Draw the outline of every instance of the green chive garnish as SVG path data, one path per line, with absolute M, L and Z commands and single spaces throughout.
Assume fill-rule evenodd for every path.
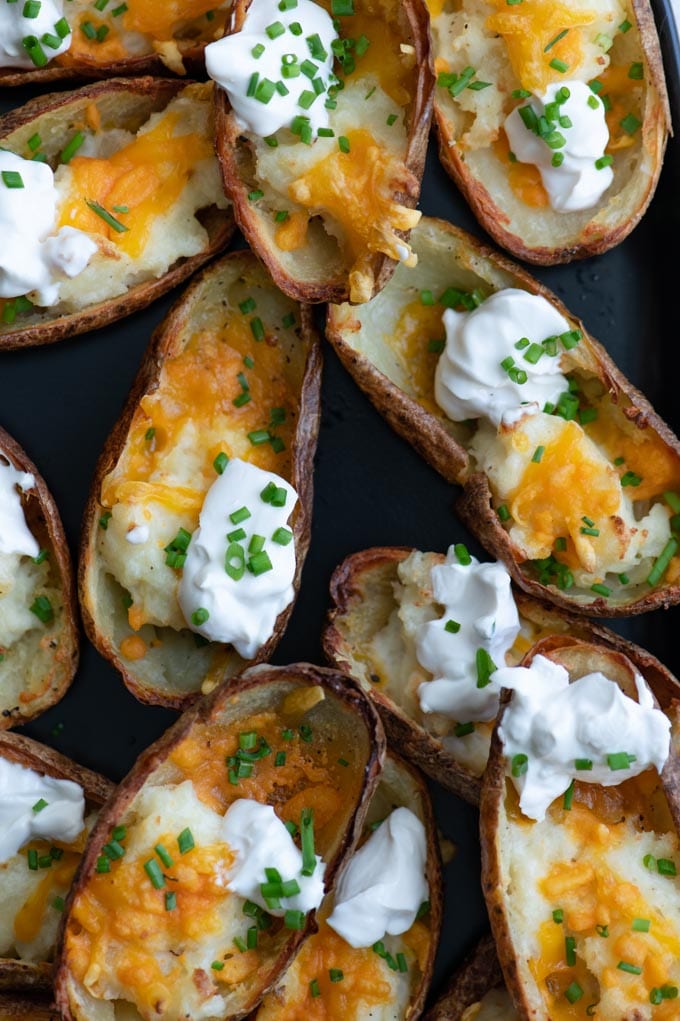
M 186 828 L 178 835 L 177 840 L 179 852 L 183 855 L 192 850 L 195 846 L 194 839 L 190 828 Z
M 145 862 L 143 867 L 155 889 L 160 889 L 165 886 L 165 879 L 158 863 L 154 859 L 150 859 Z
M 90 200 L 85 200 L 88 207 L 95 213 L 110 227 L 118 233 L 128 232 L 129 228 L 123 224 L 109 213 L 105 208 L 98 203 Z

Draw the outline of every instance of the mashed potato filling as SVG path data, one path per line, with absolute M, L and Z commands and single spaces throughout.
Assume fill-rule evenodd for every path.
M 198 254 L 205 249 L 209 235 L 195 214 L 211 206 L 227 207 L 212 143 L 211 86 L 197 85 L 188 87 L 161 112 L 153 114 L 135 135 L 122 131 L 94 131 L 68 163 L 60 166 L 55 173 L 55 185 L 60 198 L 57 227 L 70 226 L 87 232 L 100 246 L 82 274 L 61 284 L 59 309 L 64 312 L 81 309 L 85 295 L 88 305 L 118 296 L 142 281 L 162 277 L 177 260 Z

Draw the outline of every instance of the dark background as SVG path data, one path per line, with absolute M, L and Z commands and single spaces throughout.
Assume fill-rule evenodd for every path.
M 450 543 L 464 540 L 478 556 L 484 553 L 452 514 L 456 492 L 419 458 L 410 446 L 395 436 L 356 387 L 326 343 L 322 420 L 316 464 L 313 538 L 302 579 L 301 592 L 288 629 L 272 660 L 278 664 L 302 660 L 321 662 L 319 637 L 328 600 L 328 582 L 333 569 L 347 554 L 374 545 L 412 545 L 424 550 L 445 551 Z M 72 554 L 77 554 L 81 518 L 97 456 L 122 407 L 149 338 L 177 294 L 171 294 L 143 312 L 99 332 L 41 348 L 0 355 L 0 422 L 25 448 L 45 478 L 59 506 Z M 680 139 L 670 142 L 658 191 L 642 223 L 620 247 L 598 258 L 563 267 L 533 270 L 606 347 L 626 376 L 643 391 L 674 430 L 680 430 L 677 348 L 680 334 L 677 300 L 680 233 Z M 176 713 L 138 704 L 116 674 L 83 637 L 80 667 L 74 683 L 63 701 L 26 728 L 26 732 L 117 781 L 123 777 L 138 754 L 174 720 Z M 432 784 L 439 827 L 458 849 L 446 872 L 446 913 L 434 987 L 435 991 L 487 923 L 479 883 L 477 811 Z M 448 219 L 480 237 L 486 238 L 439 164 L 432 141 L 422 192 L 422 212 Z M 672 636 L 680 620 L 677 608 L 611 624 L 614 629 L 641 643 L 679 674 L 678 642 Z M 680 51 L 668 0 L 653 2 L 662 41 L 672 106 L 680 132 Z M 1 90 L 0 113 L 24 103 L 36 90 Z

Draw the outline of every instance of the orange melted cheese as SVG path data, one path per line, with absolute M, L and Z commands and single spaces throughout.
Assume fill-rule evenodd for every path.
M 359 275 L 366 272 L 372 253 L 381 252 L 395 259 L 399 259 L 399 248 L 405 244 L 394 232 L 410 230 L 418 220 L 420 214 L 395 202 L 394 193 L 407 190 L 411 176 L 401 161 L 396 159 L 364 129 L 356 129 L 347 135 L 351 151 L 345 153 L 337 149 L 321 159 L 309 170 L 289 186 L 290 197 L 312 215 L 329 215 L 340 226 L 346 250 L 355 264 L 349 276 L 351 282 Z
M 125 147 L 106 159 L 76 156 L 69 163 L 72 179 L 68 196 L 62 205 L 59 216 L 59 226 L 71 226 L 89 233 L 102 236 L 133 258 L 139 258 L 146 246 L 153 225 L 177 200 L 184 189 L 196 164 L 213 154 L 212 141 L 195 133 L 175 136 L 180 114 L 168 112 L 151 130 L 139 135 Z M 87 202 L 95 202 L 102 206 L 128 229 L 122 232 L 110 226 L 88 206 Z M 116 207 L 128 208 L 128 213 L 117 212 Z
M 224 813 L 235 799 L 245 798 L 275 805 L 277 813 L 283 820 L 299 823 L 302 808 L 313 807 L 318 849 L 323 847 L 324 832 L 347 800 L 356 795 L 358 778 L 353 770 L 341 766 L 336 762 L 339 757 L 349 758 L 347 748 L 316 740 L 304 742 L 295 729 L 293 739 L 285 740 L 281 731 L 290 724 L 282 724 L 280 714 L 268 712 L 247 718 L 239 725 L 239 731 L 254 731 L 266 740 L 272 749 L 286 751 L 286 760 L 283 766 L 275 766 L 275 754 L 269 755 L 257 761 L 250 777 L 241 779 L 236 786 L 228 782 L 224 761 L 238 751 L 238 734 L 232 729 L 206 725 L 194 726 L 191 734 L 172 751 L 170 760 L 186 777 L 191 779 L 198 798 L 216 812 Z
M 495 156 L 506 166 L 510 187 L 517 198 L 532 208 L 544 208 L 549 206 L 549 196 L 542 182 L 540 172 L 535 165 L 511 160 L 509 144 L 504 130 L 492 146 Z
M 91 7 L 80 13 L 76 19 L 70 19 L 73 31 L 70 50 L 56 58 L 55 63 L 65 65 L 86 61 L 99 64 L 123 60 L 133 55 L 126 45 L 121 32 L 135 32 L 147 37 L 150 51 L 154 49 L 154 44 L 185 38 L 193 44 L 222 37 L 228 12 L 214 10 L 215 0 L 127 0 L 127 9 L 121 16 L 113 16 L 112 12 L 118 5 L 111 0 L 110 11 L 105 10 L 100 14 Z M 94 30 L 107 29 L 103 40 L 88 38 L 81 26 L 88 21 Z M 212 20 L 204 18 L 208 11 L 215 11 Z
M 445 341 L 445 330 L 442 319 L 443 309 L 440 304 L 426 305 L 418 298 L 404 306 L 390 339 L 390 343 L 399 357 L 416 399 L 429 411 L 441 418 L 441 410 L 435 401 L 434 392 L 434 381 L 437 362 L 440 352 L 428 350 L 429 341 Z
M 285 450 L 277 454 L 270 444 L 248 445 L 237 455 L 261 468 L 289 478 L 291 470 L 291 449 L 299 405 L 286 382 L 286 356 L 274 337 L 267 336 L 264 341 L 255 342 L 248 320 L 235 313 L 227 313 L 222 330 L 195 334 L 177 356 L 166 360 L 161 371 L 158 388 L 143 397 L 134 414 L 125 448 L 117 467 L 103 482 L 101 497 L 102 505 L 110 508 L 117 500 L 156 501 L 174 510 L 194 512 L 197 520 L 205 491 L 214 477 L 213 460 L 223 450 L 229 457 L 234 454 L 227 438 L 236 431 L 245 438 L 247 433 L 267 425 L 272 407 L 283 407 L 287 418 L 275 431 L 285 444 Z M 194 489 L 164 481 L 167 461 L 172 458 L 184 429 L 194 422 L 198 434 L 219 435 L 224 439 L 204 446 L 203 476 Z M 242 373 L 247 378 L 251 400 L 240 408 L 232 403 L 243 390 L 238 376 Z M 243 360 L 246 355 L 251 357 L 255 365 L 249 370 Z M 145 438 L 150 429 L 154 430 L 152 443 Z
M 628 831 L 623 818 L 635 819 L 640 829 L 673 830 L 673 824 L 656 775 L 652 770 L 613 788 L 577 782 L 571 811 L 564 811 L 559 800 L 549 809 L 555 825 L 563 825 L 587 853 L 555 864 L 539 882 L 539 889 L 553 908 L 563 911 L 563 924 L 557 924 L 550 918 L 543 923 L 537 935 L 541 954 L 528 963 L 554 1021 L 584 1018 L 587 1005 L 597 1002 L 607 988 L 623 989 L 630 1001 L 648 1003 L 650 990 L 667 982 L 674 962 L 680 955 L 680 937 L 666 917 L 647 903 L 638 886 L 616 874 L 607 863 L 604 854 L 625 839 Z M 593 974 L 585 961 L 592 958 L 582 940 L 600 937 L 610 962 Z M 574 982 L 578 982 L 585 994 L 571 1005 L 564 992 Z M 576 964 L 569 965 L 566 959 L 565 936 L 575 939 Z M 642 975 L 624 974 L 617 966 L 621 960 L 642 969 Z M 651 927 L 647 933 L 632 930 L 633 919 L 648 919 Z M 654 1017 L 671 1018 L 677 1014 L 658 1014 L 655 1007 Z
M 70 886 L 81 857 L 82 847 L 77 844 L 71 845 L 50 844 L 44 841 L 33 841 L 23 850 L 35 849 L 40 857 L 49 855 L 51 846 L 61 846 L 64 853 L 61 859 L 53 862 L 52 867 L 43 871 L 39 881 L 15 916 L 14 921 L 14 933 L 18 942 L 29 943 L 37 938 L 44 922 L 46 913 L 50 907 L 53 892 L 65 890 Z
M 564 76 L 550 67 L 550 61 L 557 59 L 567 64 L 572 78 L 582 62 L 582 33 L 573 29 L 586 28 L 598 18 L 594 11 L 574 10 L 569 4 L 552 0 L 525 0 L 520 4 L 508 5 L 506 0 L 487 0 L 497 11 L 486 19 L 486 30 L 503 36 L 513 70 L 525 90 L 536 93 L 542 93 L 550 82 L 560 80 Z M 545 48 L 563 29 L 569 29 L 568 33 L 545 52 Z
M 580 533 L 584 516 L 596 521 L 601 528 L 607 518 L 615 514 L 620 504 L 620 486 L 618 473 L 594 455 L 582 428 L 574 422 L 567 422 L 557 438 L 547 441 L 540 462 L 530 461 L 526 467 L 519 485 L 510 495 L 509 504 L 512 518 L 528 530 L 538 543 L 550 551 L 553 547 L 556 538 L 570 534 L 577 544 L 582 545 L 584 537 Z
M 652 429 L 625 428 L 617 427 L 616 419 L 609 415 L 600 414 L 597 420 L 588 425 L 588 432 L 594 441 L 613 461 L 623 456 L 625 462 L 617 468 L 621 476 L 630 471 L 638 475 L 642 481 L 638 486 L 628 488 L 628 493 L 634 500 L 648 500 L 660 496 L 666 491 L 680 490 L 680 458 Z

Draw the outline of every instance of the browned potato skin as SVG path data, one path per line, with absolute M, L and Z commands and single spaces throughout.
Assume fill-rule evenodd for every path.
M 415 550 L 404 547 L 374 547 L 348 556 L 335 570 L 330 583 L 331 606 L 322 637 L 324 653 L 331 664 L 355 677 L 373 701 L 380 714 L 391 745 L 400 749 L 406 757 L 448 790 L 473 804 L 479 804 L 483 780 L 460 763 L 435 737 L 417 723 L 388 695 L 370 683 L 370 663 L 366 665 L 364 677 L 352 672 L 352 661 L 356 662 L 351 640 L 348 636 L 349 618 L 366 604 L 366 588 L 387 569 L 396 576 L 396 567 Z M 654 656 L 600 624 L 530 596 L 515 587 L 513 592 L 520 614 L 547 627 L 557 627 L 568 634 L 542 640 L 535 648 L 557 647 L 560 642 L 578 640 L 595 644 L 602 653 L 609 651 L 626 655 L 646 679 L 663 709 L 671 713 L 674 701 L 680 699 L 680 682 Z
M 421 1015 L 430 987 L 441 931 L 443 915 L 443 893 L 442 870 L 439 836 L 429 791 L 423 776 L 390 748 L 385 758 L 384 767 L 376 793 L 377 799 L 381 801 L 388 797 L 392 808 L 405 807 L 411 810 L 424 825 L 427 837 L 427 851 L 426 872 L 429 888 L 430 911 L 428 915 L 430 931 L 432 935 L 427 963 L 404 1011 L 397 1016 L 395 1007 L 394 1021 L 416 1021 Z M 376 818 L 373 812 L 373 805 L 367 805 L 367 822 Z M 257 1021 L 260 1012 L 255 1012 L 249 1021 Z M 285 973 L 279 981 L 285 982 Z
M 151 692 L 137 681 L 132 664 L 121 657 L 118 650 L 101 632 L 89 608 L 88 583 L 87 575 L 95 556 L 96 538 L 101 508 L 99 503 L 102 481 L 115 465 L 125 444 L 134 413 L 143 396 L 156 389 L 164 362 L 180 349 L 184 332 L 191 328 L 190 317 L 192 300 L 199 303 L 202 282 L 229 262 L 256 263 L 253 254 L 241 251 L 230 254 L 203 270 L 174 304 L 153 335 L 121 415 L 110 434 L 97 464 L 84 514 L 78 573 L 78 583 L 83 624 L 87 636 L 104 658 L 110 661 L 122 675 L 123 681 L 136 698 L 143 702 L 183 710 L 199 697 L 199 693 L 172 696 Z M 293 584 L 297 597 L 304 562 L 311 538 L 311 524 L 313 497 L 313 464 L 320 419 L 320 397 L 322 358 L 320 342 L 314 329 L 311 308 L 301 305 L 301 338 L 310 346 L 301 395 L 293 458 L 292 484 L 298 493 L 299 501 L 292 526 L 297 551 L 296 572 Z M 294 606 L 294 601 L 279 614 L 273 634 L 252 662 L 261 663 L 269 658 L 284 632 Z
M 423 1021 L 462 1021 L 464 1013 L 468 1007 L 480 1001 L 487 992 L 504 984 L 493 938 L 490 935 L 483 937 L 453 976 L 445 990 L 423 1017 Z
M 643 126 L 644 148 L 653 161 L 655 171 L 633 209 L 622 208 L 618 218 L 606 230 L 590 221 L 569 246 L 529 246 L 522 237 L 517 225 L 497 206 L 482 180 L 474 176 L 455 143 L 455 132 L 442 107 L 435 100 L 434 111 L 440 161 L 467 201 L 480 224 L 498 244 L 520 259 L 539 265 L 556 265 L 601 254 L 623 241 L 637 225 L 648 207 L 656 188 L 662 167 L 666 144 L 671 128 L 671 115 L 658 37 L 649 0 L 630 0 L 640 36 L 645 62 L 645 80 L 649 83 L 646 90 Z M 594 210 L 595 216 L 604 204 L 604 200 Z M 540 216 L 540 210 L 534 214 Z
M 0 1021 L 59 1021 L 59 1014 L 51 1000 L 45 997 L 34 997 L 13 995 L 10 993 L 6 995 L 0 994 Z M 0 981 L 0 989 L 4 988 Z
M 480 809 L 480 830 L 482 850 L 482 885 L 497 951 L 507 988 L 521 1017 L 527 1019 L 539 1017 L 527 996 L 521 973 L 523 962 L 519 962 L 515 953 L 512 931 L 502 888 L 501 875 L 502 849 L 500 845 L 501 819 L 505 812 L 506 764 L 497 730 L 503 714 L 503 708 L 494 729 L 489 761 L 483 782 Z M 631 681 L 631 663 L 635 662 L 622 651 L 603 651 L 594 645 L 578 641 L 547 639 L 536 644 L 523 661 L 526 666 L 536 655 L 543 654 L 564 666 L 575 678 L 593 669 L 600 669 L 620 684 L 625 694 L 637 700 L 637 693 Z M 680 761 L 672 751 L 660 777 L 676 829 L 680 820 Z M 673 715 L 673 734 L 677 735 L 678 704 L 665 705 L 660 706 Z
M 74 897 L 86 884 L 113 826 L 121 818 L 151 773 L 166 761 L 174 748 L 186 737 L 194 726 L 218 721 L 223 714 L 228 716 L 239 700 L 244 703 L 242 715 L 248 715 L 249 692 L 267 685 L 272 689 L 272 701 L 276 696 L 277 681 L 295 681 L 302 687 L 322 686 L 326 694 L 356 716 L 357 727 L 366 731 L 371 751 L 363 769 L 362 794 L 351 815 L 349 823 L 337 842 L 335 850 L 326 866 L 325 885 L 327 890 L 332 889 L 336 876 L 353 852 L 361 836 L 369 803 L 379 782 L 386 751 L 386 740 L 379 716 L 356 682 L 339 672 L 304 663 L 287 666 L 256 666 L 223 683 L 210 694 L 192 705 L 157 741 L 144 751 L 101 813 L 92 833 L 65 904 L 55 965 L 55 1001 L 64 1021 L 79 1021 L 79 1015 L 71 1009 L 70 986 L 72 982 L 64 938 Z M 247 1009 L 252 1009 L 275 985 L 307 934 L 315 929 L 315 913 L 310 911 L 304 931 L 293 931 L 274 965 L 263 975 L 261 988 Z
M 297 278 L 284 267 L 275 243 L 269 240 L 263 226 L 265 215 L 247 197 L 253 186 L 249 181 L 250 169 L 249 145 L 242 138 L 224 89 L 215 88 L 216 118 L 216 148 L 221 167 L 226 192 L 232 200 L 237 223 L 253 250 L 263 262 L 278 287 L 295 300 L 312 303 L 349 301 L 349 265 L 342 274 L 329 279 L 319 251 L 319 277 L 312 282 Z M 395 8 L 395 19 L 400 21 L 404 39 L 415 48 L 417 71 L 415 93 L 410 106 L 408 146 L 405 165 L 411 176 L 404 191 L 393 197 L 398 203 L 414 209 L 418 202 L 427 149 L 435 81 L 430 49 L 429 16 L 423 0 L 402 0 Z M 394 272 L 397 262 L 380 253 L 375 253 L 372 260 L 375 295 L 383 288 Z M 241 30 L 251 0 L 236 0 L 230 34 Z
M 653 609 L 666 608 L 680 601 L 680 584 L 664 584 L 633 600 L 617 602 L 600 597 L 582 607 L 554 586 L 545 586 L 525 573 L 515 545 L 511 542 L 491 504 L 492 494 L 485 474 L 472 472 L 467 451 L 443 427 L 438 419 L 393 383 L 365 356 L 353 349 L 350 336 L 361 328 L 359 322 L 351 317 L 349 306 L 330 306 L 327 313 L 326 335 L 348 372 L 395 431 L 410 443 L 446 480 L 463 486 L 463 493 L 456 499 L 455 508 L 460 518 L 492 556 L 504 562 L 517 585 L 536 598 L 546 600 L 566 610 L 591 616 L 617 617 L 643 613 Z M 475 260 L 475 269 L 479 271 L 481 259 L 509 275 L 512 282 L 507 284 L 544 297 L 583 335 L 581 342 L 594 357 L 601 379 L 614 403 L 623 407 L 625 416 L 640 429 L 650 428 L 680 457 L 680 441 L 647 400 L 626 378 L 614 363 L 603 346 L 588 333 L 582 321 L 573 316 L 556 295 L 511 260 L 478 242 L 475 238 L 444 220 L 424 217 L 420 224 L 450 236 L 452 248 Z M 419 225 L 411 236 L 417 250 Z M 486 280 L 480 275 L 480 285 Z
M 29 738 L 17 734 L 0 733 L 0 757 L 47 775 L 57 778 L 76 782 L 83 788 L 87 807 L 91 810 L 100 808 L 114 792 L 115 785 L 103 776 L 84 767 L 49 747 Z M 47 962 L 38 964 L 0 957 L 0 990 L 50 991 L 52 983 L 53 966 Z M 3 997 L 0 997 L 0 1021 L 3 1021 Z
M 78 664 L 79 644 L 75 587 L 70 555 L 58 510 L 44 480 L 26 453 L 10 435 L 0 427 L 0 454 L 4 454 L 17 470 L 34 474 L 35 488 L 21 496 L 22 506 L 29 526 L 43 548 L 49 549 L 51 566 L 59 578 L 64 606 L 60 645 L 48 689 L 40 696 L 25 705 L 3 706 L 0 715 L 0 731 L 27 722 L 55 704 L 63 697 L 72 682 Z
M 164 77 L 171 71 L 158 54 L 152 54 L 133 56 L 121 61 L 102 63 L 90 61 L 82 61 L 69 67 L 49 66 L 41 69 L 25 70 L 6 68 L 0 70 L 0 87 L 32 85 L 37 85 L 85 80 L 105 80 L 117 77 L 135 77 L 148 75 L 156 77 Z M 204 53 L 205 43 L 180 51 L 188 76 L 203 76 L 205 72 Z
M 85 332 L 93 331 L 144 308 L 153 301 L 181 283 L 228 244 L 235 227 L 232 209 L 222 210 L 212 207 L 201 213 L 201 221 L 208 233 L 208 244 L 204 252 L 178 261 L 159 279 L 143 282 L 129 289 L 127 293 L 76 312 L 50 319 L 50 309 L 24 318 L 21 324 L 0 324 L 0 351 L 47 344 Z M 12 136 L 17 130 L 46 115 L 53 119 L 63 118 L 66 132 L 74 104 L 84 111 L 87 105 L 107 97 L 132 94 L 138 97 L 140 110 L 145 114 L 142 120 L 165 107 L 189 82 L 182 80 L 142 77 L 98 82 L 70 92 L 53 93 L 34 98 L 20 108 L 0 117 L 0 145 L 6 144 L 11 148 Z M 69 139 L 65 133 L 64 144 Z

